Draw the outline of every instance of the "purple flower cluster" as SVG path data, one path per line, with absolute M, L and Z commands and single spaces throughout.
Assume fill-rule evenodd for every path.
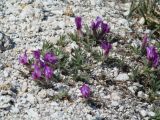
M 87 84 L 83 84 L 83 85 L 80 89 L 81 93 L 84 98 L 88 98 L 90 96 L 91 92 L 91 91 L 88 85 Z
M 104 53 L 107 57 L 109 53 L 112 47 L 113 46 L 109 43 L 105 41 L 102 41 L 101 43 L 101 47 L 104 51 Z
M 102 20 L 103 19 L 98 16 L 95 21 L 92 20 L 91 24 L 91 28 L 93 32 L 93 34 L 96 38 L 98 40 L 104 39 L 104 38 L 106 35 L 107 34 L 110 32 L 110 26 Z
M 100 40 L 105 38 L 106 34 L 108 34 L 110 31 L 110 26 L 102 20 L 103 19 L 98 16 L 96 19 L 97 20 L 92 20 L 91 23 L 91 28 L 93 32 L 94 38 L 95 36 L 97 40 Z M 82 18 L 80 17 L 76 17 L 75 20 L 76 27 L 78 32 L 81 33 L 82 33 Z
M 98 41 L 99 44 L 102 39 L 103 41 L 101 42 L 101 46 L 100 44 L 101 48 L 106 52 L 104 52 L 107 57 L 109 53 L 109 51 L 110 51 L 112 47 L 110 43 L 106 42 L 105 37 L 110 31 L 110 26 L 102 20 L 102 18 L 98 16 L 96 19 L 97 20 L 92 20 L 91 23 L 91 27 L 90 25 L 92 32 L 93 30 L 93 35 Z M 77 28 L 78 34 L 81 34 L 82 32 L 82 18 L 80 17 L 76 17 L 75 19 L 75 23 Z
M 143 38 L 142 45 L 142 50 L 146 50 L 145 51 L 147 55 L 147 59 L 149 64 L 150 65 L 155 68 L 159 65 L 159 59 L 160 61 L 159 56 L 159 54 L 157 48 L 154 46 L 149 46 L 148 43 L 148 38 L 146 34 L 145 34 Z
M 150 62 L 152 66 L 156 68 L 159 64 L 159 57 L 158 52 L 156 48 L 157 47 L 151 46 L 150 46 L 146 48 L 147 54 L 147 58 L 149 62 L 149 64 Z
M 77 29 L 77 30 L 81 30 L 82 28 L 82 18 L 80 17 L 76 17 L 75 20 L 76 25 Z
M 32 64 L 31 62 L 32 65 L 30 66 L 33 68 L 32 73 L 32 77 L 34 80 L 39 79 L 46 78 L 47 80 L 51 79 L 54 73 L 53 72 L 52 64 L 53 66 L 58 60 L 56 56 L 51 52 L 47 52 L 44 56 L 44 57 L 42 56 L 41 58 L 41 51 L 39 50 L 35 50 L 34 52 L 33 50 L 33 55 L 34 59 Z M 19 57 L 19 63 L 24 64 L 22 65 L 26 65 L 30 63 L 28 61 L 28 57 L 25 50 L 25 53 Z
M 19 63 L 24 64 L 22 65 L 27 65 L 28 63 L 28 57 L 26 53 L 27 52 L 26 49 L 24 54 L 19 56 Z

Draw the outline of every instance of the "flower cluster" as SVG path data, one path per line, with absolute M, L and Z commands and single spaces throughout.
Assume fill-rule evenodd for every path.
M 145 34 L 143 38 L 142 45 L 142 49 L 145 49 L 146 50 L 147 58 L 149 65 L 150 65 L 155 68 L 159 65 L 159 56 L 157 48 L 154 46 L 150 46 L 148 43 L 148 38 L 146 34 Z
M 40 80 L 44 78 L 48 80 L 50 80 L 52 77 L 54 73 L 53 66 L 58 60 L 56 56 L 55 57 L 54 53 L 50 52 L 48 52 L 43 56 L 42 57 L 41 52 L 40 50 L 36 50 L 32 52 L 33 54 L 34 59 L 30 61 L 33 61 L 29 63 L 28 57 L 26 53 L 26 50 L 24 54 L 19 57 L 19 63 L 27 66 L 31 68 L 32 76 L 33 79 L 35 80 L 39 79 Z
M 91 91 L 88 85 L 87 84 L 83 84 L 81 88 L 80 89 L 81 93 L 84 98 L 88 98 L 90 96 L 91 92 Z
M 110 31 L 110 26 L 101 19 L 103 18 L 97 17 L 95 21 L 93 19 L 91 23 L 91 28 L 93 32 L 93 34 L 96 38 L 98 40 L 104 39 L 107 33 L 108 34 Z
M 157 47 L 152 46 L 148 46 L 146 49 L 147 53 L 147 58 L 149 62 L 152 66 L 156 68 L 159 64 L 159 57 L 158 52 L 156 48 Z
M 110 31 L 110 26 L 102 20 L 102 18 L 98 16 L 96 19 L 97 20 L 93 20 L 91 21 L 91 25 L 90 27 L 94 37 L 95 37 L 98 43 L 100 43 L 101 48 L 104 50 L 104 53 L 107 57 L 112 47 L 112 46 L 108 41 L 107 43 L 106 36 Z M 75 22 L 78 34 L 79 36 L 82 32 L 82 18 L 80 17 L 76 17 L 75 20 Z
M 111 44 L 105 41 L 102 41 L 101 43 L 101 47 L 104 51 L 104 53 L 107 57 L 108 56 L 110 49 L 111 51 L 112 45 Z

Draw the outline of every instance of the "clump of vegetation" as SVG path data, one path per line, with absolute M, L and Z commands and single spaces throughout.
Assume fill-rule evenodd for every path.
M 137 66 L 134 68 L 132 68 L 132 74 L 131 79 L 137 82 L 138 82 L 144 86 L 145 90 L 149 89 L 150 100 L 152 101 L 156 99 L 157 97 L 156 92 L 160 90 L 160 57 L 159 48 L 155 46 L 150 44 L 148 40 L 149 38 L 145 35 L 142 41 L 142 45 L 140 47 L 136 48 L 133 49 L 135 53 L 139 55 L 140 56 L 140 60 L 138 61 L 143 65 L 141 66 Z
M 159 0 L 135 0 L 137 1 L 133 0 L 132 0 L 132 4 L 131 5 L 129 17 L 134 17 L 134 16 L 142 18 L 140 17 L 143 17 L 145 21 L 145 25 L 147 25 L 149 29 L 153 30 L 155 31 L 155 35 L 158 35 L 156 36 L 160 35 L 160 6 L 159 8 L 160 4 Z

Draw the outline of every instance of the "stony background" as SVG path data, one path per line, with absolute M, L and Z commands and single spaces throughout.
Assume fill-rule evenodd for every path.
M 18 69 L 23 69 L 21 65 L 18 62 L 18 57 L 26 48 L 30 52 L 35 49 L 42 47 L 42 43 L 47 40 L 55 44 L 60 35 L 65 34 L 75 29 L 74 22 L 74 17 L 64 15 L 67 6 L 70 5 L 70 7 L 73 11 L 74 15 L 78 16 L 79 15 L 83 17 L 84 23 L 88 23 L 97 16 L 101 16 L 109 22 L 112 32 L 121 36 L 124 37 L 133 30 L 131 30 L 130 25 L 134 23 L 128 21 L 124 16 L 128 14 L 130 3 L 122 3 L 121 1 L 97 0 L 75 0 L 70 2 L 70 3 L 64 0 L 0 0 L 0 72 L 0 120 L 5 120 L 79 120 L 148 120 L 150 116 L 154 116 L 152 110 L 152 106 L 153 105 L 141 100 L 144 98 L 149 97 L 142 91 L 138 91 L 138 97 L 133 94 L 142 86 L 137 83 L 130 83 L 128 73 L 118 73 L 117 68 L 110 69 L 106 74 L 110 74 L 113 79 L 123 81 L 117 85 L 104 86 L 100 85 L 90 86 L 95 95 L 99 97 L 100 105 L 96 106 L 93 104 L 88 104 L 79 96 L 81 96 L 79 88 L 82 84 L 81 82 L 77 82 L 75 86 L 71 87 L 63 83 L 55 83 L 56 90 L 52 89 L 47 89 L 37 86 L 31 78 L 25 78 L 20 75 Z M 62 101 L 49 99 L 63 90 L 68 90 L 68 94 L 72 97 L 73 101 L 63 100 Z M 94 74 L 99 74 L 96 70 Z

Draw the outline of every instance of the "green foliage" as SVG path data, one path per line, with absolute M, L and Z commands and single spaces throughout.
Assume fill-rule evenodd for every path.
M 65 90 L 61 91 L 51 99 L 55 100 L 70 100 L 70 95 L 69 97 L 68 91 L 63 91 Z
M 156 34 L 160 34 L 160 8 L 158 7 L 159 3 L 159 0 L 136 0 L 138 1 L 132 0 L 132 2 L 129 15 L 127 16 L 130 17 L 136 16 L 143 17 L 145 19 L 145 23 L 150 29 L 155 30 L 156 30 Z
M 160 109 L 156 109 L 158 110 L 155 110 L 155 116 L 150 118 L 150 120 L 160 120 Z

